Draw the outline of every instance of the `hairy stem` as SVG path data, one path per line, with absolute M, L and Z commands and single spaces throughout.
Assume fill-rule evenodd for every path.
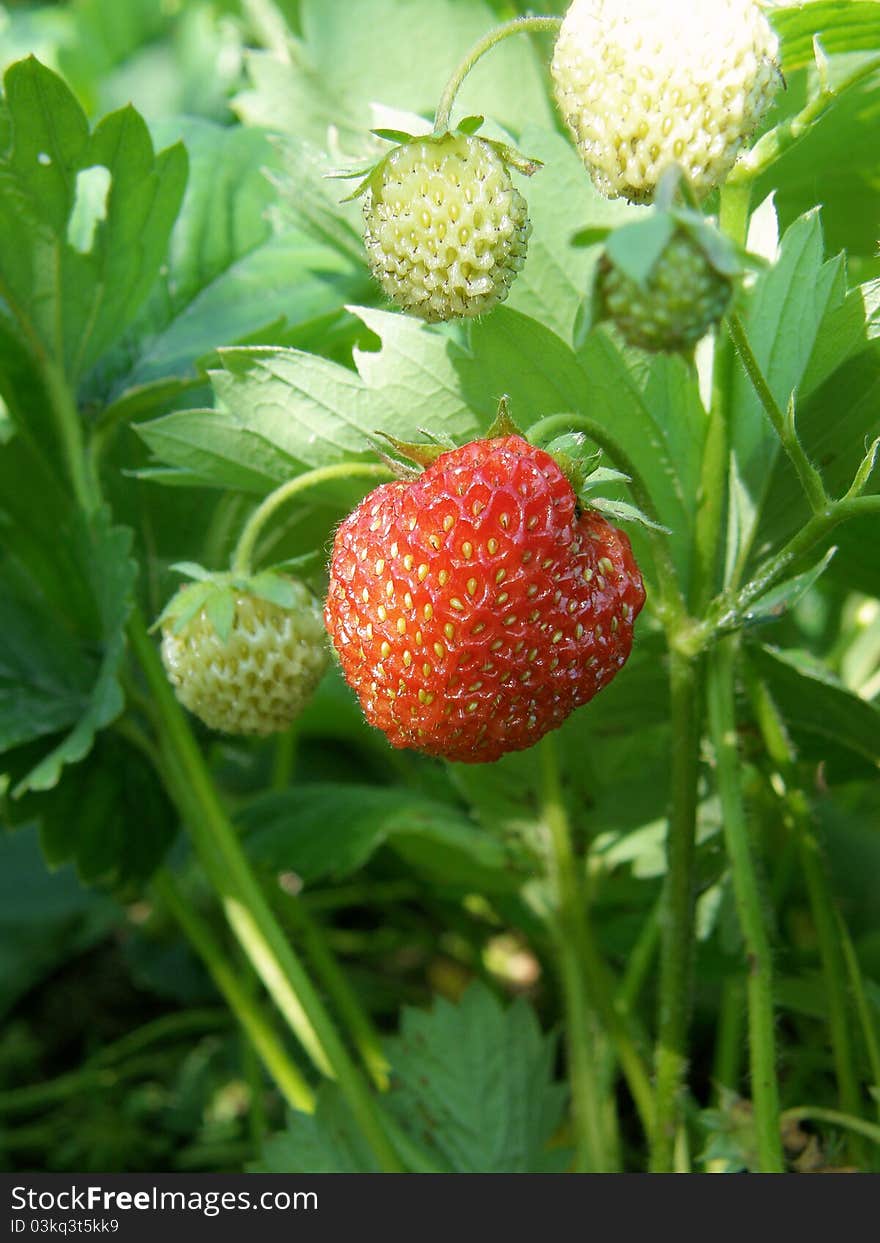
M 454 102 L 463 82 L 482 56 L 503 40 L 513 35 L 523 33 L 557 32 L 562 24 L 562 19 L 557 17 L 523 17 L 514 19 L 489 32 L 470 49 L 449 80 L 443 92 L 435 115 L 434 133 L 439 135 L 447 132 Z
M 674 650 L 670 652 L 670 712 L 673 743 L 671 758 L 671 806 L 667 835 L 667 869 L 661 921 L 661 942 L 658 1033 L 655 1054 L 655 1122 L 649 1163 L 653 1172 L 670 1172 L 674 1169 L 675 1141 L 683 1120 L 683 1093 L 688 1060 L 688 1032 L 691 1008 L 691 980 L 695 884 L 694 873 L 699 752 L 701 726 L 702 664 Z
M 165 764 L 172 778 L 170 791 L 189 829 L 197 852 L 238 941 L 278 1007 L 318 1069 L 336 1079 L 340 1089 L 383 1171 L 398 1171 L 401 1166 L 386 1135 L 377 1103 L 359 1069 L 355 1066 L 319 996 L 275 918 L 253 874 L 187 722 L 163 671 L 157 652 L 137 611 L 129 624 L 129 639 L 143 670 L 155 702 Z
M 751 348 L 744 326 L 739 316 L 734 313 L 727 319 L 728 330 L 737 354 L 786 454 L 797 474 L 805 494 L 814 513 L 819 513 L 828 505 L 828 499 L 821 476 L 807 455 L 794 429 L 793 418 L 787 418 L 776 401 Z
M 851 1027 L 850 1005 L 846 987 L 847 967 L 840 935 L 842 921 L 836 909 L 812 823 L 812 815 L 806 795 L 797 784 L 792 749 L 772 698 L 764 684 L 754 677 L 748 682 L 757 721 L 769 756 L 777 770 L 777 777 L 782 783 L 780 796 L 783 806 L 785 825 L 796 839 L 800 861 L 817 936 L 825 992 L 828 1000 L 829 1032 L 840 1103 L 847 1114 L 861 1113 L 859 1079 L 856 1068 Z
M 715 753 L 717 783 L 721 803 L 726 845 L 731 867 L 737 912 L 748 959 L 747 994 L 751 1082 L 759 1163 L 762 1173 L 783 1172 L 784 1166 L 780 1132 L 780 1111 L 776 1067 L 776 1049 L 773 1001 L 773 971 L 770 945 L 761 902 L 759 885 L 741 790 L 741 769 L 737 743 L 734 695 L 736 636 L 722 639 L 708 657 L 708 702 L 710 730 Z
M 340 479 L 364 478 L 384 481 L 393 477 L 388 467 L 379 463 L 357 463 L 345 462 L 318 468 L 306 472 L 283 484 L 267 496 L 251 515 L 243 529 L 233 556 L 232 567 L 235 573 L 249 574 L 256 543 L 264 526 L 284 504 L 294 497 L 311 488 Z
M 236 970 L 232 967 L 208 925 L 189 903 L 170 874 L 161 872 L 153 880 L 154 890 L 177 922 L 207 968 L 212 978 L 287 1102 L 292 1108 L 305 1112 L 312 1112 L 314 1108 L 314 1093 L 299 1069 L 291 1059 L 267 1018 Z
M 608 1154 L 600 1088 L 598 1059 L 595 1055 L 597 1019 L 588 997 L 584 967 L 585 949 L 585 896 L 572 846 L 569 823 L 562 794 L 554 739 L 550 734 L 539 744 L 543 800 L 542 815 L 550 834 L 553 872 L 557 898 L 557 909 L 551 930 L 556 948 L 567 1017 L 566 1034 L 574 1116 L 577 1172 L 610 1172 L 614 1168 Z
M 382 1091 L 388 1089 L 390 1067 L 383 1051 L 377 1031 L 330 949 L 320 925 L 312 916 L 299 898 L 293 898 L 286 907 L 300 935 L 305 952 L 317 976 L 333 1004 L 376 1087 Z
M 736 593 L 723 592 L 707 612 L 706 618 L 694 634 L 695 641 L 708 643 L 716 632 L 737 628 L 741 625 L 751 605 L 783 580 L 806 554 L 819 544 L 842 522 L 855 517 L 880 514 L 880 495 L 848 496 L 831 503 L 821 512 L 813 515 L 794 537 L 758 567 L 748 584 Z

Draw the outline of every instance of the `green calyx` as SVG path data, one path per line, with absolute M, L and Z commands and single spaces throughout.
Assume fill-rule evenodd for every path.
M 338 170 L 331 173 L 327 177 L 340 179 L 361 178 L 354 190 L 341 201 L 346 202 L 354 201 L 370 191 L 375 191 L 381 183 L 383 170 L 387 162 L 400 148 L 416 144 L 442 146 L 455 137 L 475 138 L 484 121 L 483 116 L 471 116 L 463 119 L 455 128 L 441 133 L 413 134 L 403 130 L 389 129 L 376 129 L 372 131 L 373 135 L 395 145 L 375 162 L 367 166 L 358 166 L 349 170 Z M 479 141 L 492 148 L 508 169 L 512 168 L 526 176 L 532 176 L 542 165 L 541 161 L 527 156 L 511 145 L 480 136 Z
M 169 601 L 150 629 L 170 628 L 173 634 L 179 634 L 195 616 L 204 612 L 221 641 L 226 642 L 234 624 L 236 599 L 244 595 L 261 600 L 285 610 L 294 610 L 312 603 L 312 594 L 302 582 L 272 570 L 261 571 L 255 574 L 244 574 L 232 572 L 211 572 L 196 564 L 185 562 L 170 567 L 193 581 L 181 587 Z

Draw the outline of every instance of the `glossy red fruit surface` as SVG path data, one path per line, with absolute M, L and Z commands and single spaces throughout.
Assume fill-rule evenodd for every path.
M 384 732 L 391 744 L 463 762 L 486 762 L 531 746 L 611 681 L 630 654 L 634 622 L 645 600 L 644 587 L 627 537 L 594 511 L 579 509 L 572 487 L 552 457 L 516 435 L 481 441 L 444 453 L 413 482 L 393 482 L 374 489 L 337 529 L 324 619 L 346 678 L 358 696 L 368 721 Z

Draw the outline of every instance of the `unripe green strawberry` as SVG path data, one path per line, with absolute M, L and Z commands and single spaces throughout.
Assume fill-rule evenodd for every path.
M 678 229 L 666 244 L 644 281 L 639 283 L 622 270 L 604 253 L 600 260 L 597 279 L 599 299 L 605 315 L 612 320 L 628 343 L 651 352 L 684 350 L 693 346 L 722 318 L 732 298 L 733 286 L 730 276 L 716 269 L 695 239 L 685 229 Z
M 703 196 L 722 181 L 769 106 L 781 79 L 776 60 L 779 42 L 755 0 L 701 0 L 693 4 L 672 0 L 574 0 L 566 15 L 554 51 L 552 70 L 557 101 L 596 187 L 608 197 L 624 197 L 637 204 L 651 201 L 664 169 L 674 162 L 684 169 L 698 195 Z
M 482 315 L 506 298 L 514 277 L 523 265 L 531 229 L 526 201 L 513 184 L 504 147 L 464 132 L 415 139 L 394 148 L 376 168 L 368 181 L 364 200 L 365 242 L 372 271 L 392 303 L 430 322 Z
M 303 710 L 325 671 L 328 657 L 319 603 L 302 583 L 278 574 L 264 573 L 249 579 L 227 575 L 214 575 L 183 587 L 169 603 L 160 619 L 162 627 L 162 660 L 179 701 L 211 728 L 236 735 L 264 735 L 285 730 Z
M 628 538 L 594 509 L 581 509 L 571 483 L 553 457 L 516 435 L 491 436 L 442 454 L 413 481 L 384 484 L 373 491 L 337 529 L 324 617 L 346 678 L 358 695 L 368 721 L 383 731 L 391 744 L 466 763 L 486 762 L 532 745 L 608 684 L 623 666 L 631 649 L 634 623 L 646 596 Z

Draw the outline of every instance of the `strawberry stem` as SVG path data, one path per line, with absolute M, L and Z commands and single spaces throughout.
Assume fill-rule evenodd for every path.
M 393 477 L 388 467 L 382 464 L 372 463 L 343 462 L 308 471 L 281 485 L 267 496 L 252 513 L 242 531 L 232 558 L 232 573 L 246 575 L 250 573 L 256 543 L 265 524 L 273 517 L 277 510 L 295 496 L 311 488 L 339 479 L 362 478 L 387 480 Z
M 688 1060 L 687 1036 L 690 1019 L 694 897 L 694 865 L 701 727 L 702 661 L 671 647 L 669 657 L 670 711 L 672 745 L 670 759 L 670 807 L 666 843 L 667 871 L 662 900 L 658 1030 L 655 1054 L 655 1121 L 652 1139 L 650 1168 L 654 1172 L 673 1172 L 676 1141 L 682 1124 L 684 1084 Z
M 557 32 L 562 25 L 562 17 L 520 17 L 512 20 L 492 30 L 473 46 L 451 76 L 443 92 L 435 117 L 434 134 L 439 135 L 447 132 L 455 99 L 465 79 L 483 55 L 507 37 L 520 33 Z
M 129 639 L 153 696 L 170 792 L 190 833 L 198 855 L 233 932 L 282 1015 L 318 1069 L 335 1081 L 383 1171 L 399 1172 L 402 1166 L 387 1136 L 379 1107 L 358 1067 L 354 1064 L 323 1002 L 274 915 L 252 871 L 234 827 L 220 801 L 216 788 L 188 723 L 168 681 L 141 614 L 136 609 L 128 626 Z
M 548 734 L 539 745 L 542 791 L 542 816 L 550 835 L 553 879 L 556 891 L 556 911 L 551 924 L 568 1022 L 567 1026 L 568 1066 L 572 1090 L 576 1151 L 575 1172 L 612 1172 L 615 1166 L 610 1154 L 598 1074 L 599 1059 L 596 1055 L 598 1020 L 590 999 L 584 968 L 586 935 L 585 920 L 586 899 L 571 841 L 571 830 L 562 792 L 555 738 Z
M 760 402 L 766 413 L 783 448 L 796 472 L 813 513 L 821 512 L 828 504 L 828 497 L 820 474 L 807 455 L 796 433 L 792 408 L 787 418 L 776 401 L 751 347 L 745 328 L 739 316 L 735 313 L 728 318 L 727 327 L 736 352 Z
M 737 743 L 734 682 L 738 635 L 722 639 L 709 655 L 707 683 L 708 713 L 726 846 L 731 868 L 736 906 L 748 961 L 747 990 L 750 1068 L 759 1168 L 765 1174 L 785 1171 L 780 1132 L 780 1105 L 777 1079 L 772 957 L 741 788 L 741 765 Z
M 288 1054 L 267 1018 L 236 971 L 232 967 L 209 926 L 188 902 L 170 873 L 161 870 L 153 879 L 154 891 L 177 922 L 207 968 L 216 985 L 244 1030 L 251 1044 L 287 1102 L 291 1107 L 302 1112 L 313 1113 L 315 1101 L 312 1089 Z
M 840 1104 L 848 1114 L 860 1114 L 860 1087 L 851 1030 L 851 1008 L 847 985 L 845 959 L 840 937 L 840 927 L 819 843 L 813 830 L 812 815 L 807 796 L 798 784 L 794 770 L 794 754 L 782 720 L 765 684 L 752 674 L 747 680 L 751 701 L 768 756 L 780 785 L 773 785 L 781 804 L 783 823 L 796 842 L 817 938 L 824 986 L 828 999 L 828 1028 Z

